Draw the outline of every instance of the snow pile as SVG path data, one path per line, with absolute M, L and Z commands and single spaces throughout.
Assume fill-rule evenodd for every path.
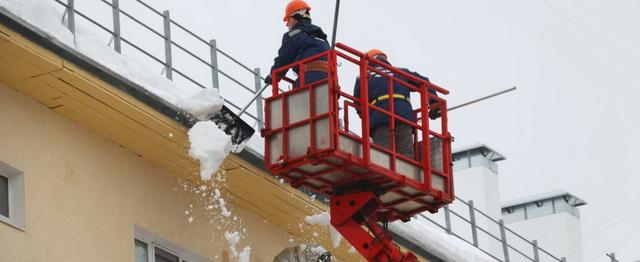
M 176 103 L 177 106 L 190 113 L 195 117 L 200 120 L 207 120 L 207 116 L 218 112 L 222 109 L 224 102 L 217 89 L 203 89 L 198 92 L 190 96 L 183 98 L 179 99 Z
M 390 230 L 394 232 L 436 256 L 446 261 L 459 262 L 493 262 L 494 260 L 475 247 L 440 230 L 429 225 L 422 221 L 414 221 L 408 223 L 396 222 L 389 224 Z
M 218 128 L 216 124 L 211 121 L 202 121 L 197 123 L 189 130 L 188 134 L 191 147 L 189 151 L 189 156 L 199 160 L 200 164 L 200 175 L 203 180 L 209 180 L 214 172 L 216 172 L 226 157 L 230 152 L 232 147 L 230 137 Z
M 340 244 L 342 237 L 340 233 L 331 225 L 330 224 L 330 216 L 327 212 L 323 212 L 318 214 L 305 217 L 304 221 L 308 224 L 313 225 L 323 225 L 327 226 L 330 234 L 332 244 L 334 248 L 338 248 Z

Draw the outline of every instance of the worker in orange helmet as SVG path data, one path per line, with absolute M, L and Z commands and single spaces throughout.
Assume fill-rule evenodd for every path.
M 370 104 L 389 111 L 389 78 L 369 70 L 368 77 L 368 100 Z M 370 131 L 370 135 L 374 143 L 387 148 L 391 147 L 391 143 L 390 120 L 388 115 L 373 109 L 369 109 Z M 416 121 L 411 102 L 410 96 L 411 90 L 397 81 L 394 81 L 393 89 L 394 109 L 395 115 L 403 118 L 412 122 Z M 395 132 L 396 152 L 412 158 L 414 157 L 413 142 L 413 127 L 401 121 L 395 121 Z M 370 66 L 383 73 L 387 76 L 391 76 L 417 87 L 421 85 L 400 75 L 395 75 L 389 70 L 384 68 L 381 63 L 392 66 L 387 59 L 387 55 L 382 51 L 378 49 L 371 49 L 366 54 Z M 398 69 L 425 81 L 429 81 L 429 79 L 417 73 L 404 68 L 398 68 Z M 354 96 L 360 99 L 360 80 L 358 76 L 355 83 L 354 92 Z M 438 109 L 434 109 L 429 112 L 429 118 L 434 119 L 438 118 L 440 114 Z M 434 95 L 437 95 L 435 90 L 429 88 L 428 92 Z
M 289 29 L 283 36 L 282 40 L 282 44 L 274 61 L 271 72 L 279 68 L 292 63 L 323 52 L 330 49 L 327 36 L 320 27 L 312 24 L 310 13 L 311 7 L 305 2 L 301 0 L 292 0 L 286 7 L 285 14 L 283 20 Z M 317 60 L 305 63 L 304 74 L 305 83 L 301 84 L 307 84 L 327 78 L 328 72 L 327 57 L 322 57 Z M 266 84 L 272 84 L 272 77 L 271 74 L 264 80 Z M 293 70 L 297 75 L 301 69 L 294 66 Z M 294 87 L 301 86 L 298 78 Z M 281 73 L 282 77 L 286 72 Z

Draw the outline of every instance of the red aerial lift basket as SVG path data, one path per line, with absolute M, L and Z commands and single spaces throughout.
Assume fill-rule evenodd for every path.
M 330 198 L 353 192 L 372 192 L 379 200 L 381 207 L 376 209 L 378 221 L 387 222 L 398 220 L 408 221 L 410 217 L 424 211 L 436 212 L 438 208 L 451 202 L 454 198 L 451 162 L 451 137 L 447 128 L 447 105 L 445 99 L 429 93 L 428 88 L 442 94 L 448 94 L 447 90 L 376 60 L 370 60 L 365 54 L 338 42 L 335 50 L 331 50 L 277 69 L 272 73 L 273 81 L 272 96 L 266 99 L 265 107 L 266 121 L 262 134 L 265 138 L 265 166 L 275 176 L 280 176 L 296 187 L 303 186 L 314 192 Z M 389 111 L 368 102 L 368 74 L 375 74 L 388 80 L 389 84 L 400 83 L 418 95 L 419 100 L 412 100 L 417 121 L 409 121 L 393 113 L 394 98 L 389 100 Z M 370 141 L 369 114 L 373 109 L 390 116 L 390 130 L 394 130 L 395 123 L 400 121 L 413 127 L 415 157 L 409 157 L 375 144 Z M 358 69 L 361 99 L 342 89 L 338 81 L 338 58 L 343 63 L 353 63 Z M 321 59 L 328 62 L 328 78 L 308 84 L 304 80 L 306 64 Z M 437 122 L 438 131 L 430 129 L 428 116 L 430 111 L 439 109 L 441 117 L 430 122 Z M 294 68 L 299 68 L 299 78 L 297 82 L 281 75 Z M 280 93 L 280 80 L 286 80 L 298 87 Z M 361 134 L 349 129 L 350 124 L 360 127 Z M 360 112 L 359 122 L 354 123 L 354 111 Z M 388 97 L 394 97 L 393 88 L 389 88 Z M 396 145 L 392 135 L 391 145 Z

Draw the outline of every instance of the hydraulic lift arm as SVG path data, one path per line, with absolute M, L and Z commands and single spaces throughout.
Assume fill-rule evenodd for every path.
M 384 262 L 390 261 L 399 262 L 411 262 L 418 261 L 416 256 L 410 252 L 403 253 L 398 246 L 394 244 L 391 236 L 386 227 L 386 223 L 387 219 L 379 212 L 382 207 L 380 199 L 370 191 L 364 191 L 334 196 L 330 198 L 330 213 L 332 226 L 361 254 L 369 261 Z M 383 226 L 377 223 L 383 221 Z

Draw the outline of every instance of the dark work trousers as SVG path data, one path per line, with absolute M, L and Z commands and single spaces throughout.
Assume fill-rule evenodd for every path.
M 396 152 L 404 155 L 410 158 L 414 159 L 413 136 L 413 127 L 402 122 L 396 120 L 395 125 L 396 132 L 395 134 Z M 373 139 L 374 143 L 390 149 L 391 143 L 391 135 L 389 122 L 385 124 L 375 127 L 371 132 L 371 136 Z

